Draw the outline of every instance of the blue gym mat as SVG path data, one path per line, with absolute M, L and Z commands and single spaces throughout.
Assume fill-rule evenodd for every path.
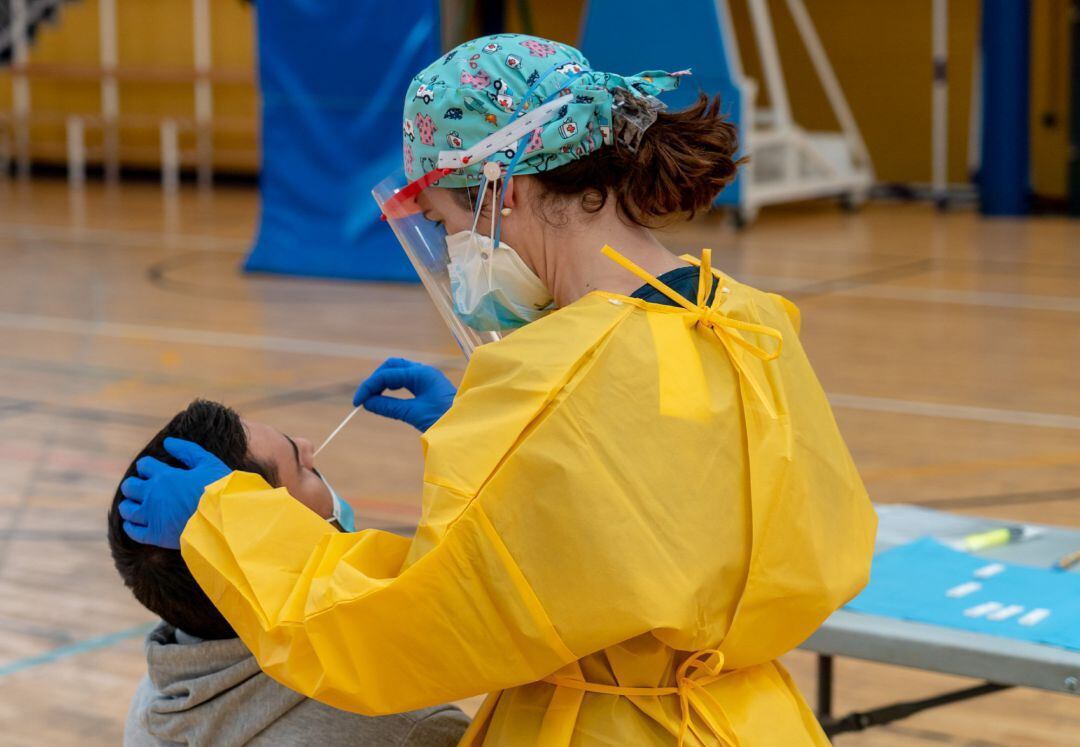
M 258 236 L 244 266 L 248 271 L 382 281 L 415 281 L 417 276 L 389 226 L 382 222 L 370 189 L 402 166 L 402 115 L 405 92 L 413 75 L 439 56 L 440 5 L 434 0 L 415 0 L 406 4 L 366 0 L 276 0 L 257 3 L 259 73 L 262 123 L 261 204 Z
M 865 590 L 846 607 L 852 611 L 932 624 L 1043 644 L 1080 651 L 1080 574 L 1004 563 L 1004 570 L 989 578 L 977 578 L 974 572 L 996 562 L 954 550 L 932 539 L 925 538 L 887 550 L 875 556 L 870 582 Z M 965 611 L 988 602 L 1023 606 L 1023 611 L 1001 621 L 965 615 Z M 1033 626 L 1020 625 L 1019 620 L 1034 609 L 1050 609 L 1050 616 Z M 946 592 L 972 580 L 982 587 L 962 597 L 948 597 Z

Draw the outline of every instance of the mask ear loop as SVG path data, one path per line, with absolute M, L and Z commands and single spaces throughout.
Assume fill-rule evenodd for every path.
M 492 187 L 492 213 L 489 239 L 492 243 L 492 250 L 499 245 L 496 234 L 496 207 L 498 200 L 498 184 L 502 176 L 502 169 L 496 161 L 486 161 L 482 170 L 484 180 L 483 193 L 480 198 L 474 217 L 472 232 L 475 235 L 479 219 L 481 215 L 483 202 L 486 195 L 487 184 L 490 183 Z
M 489 235 L 492 241 L 492 252 L 499 246 L 499 239 L 496 224 L 496 219 L 498 211 L 497 207 L 498 201 L 497 197 L 499 193 L 498 189 L 500 180 L 495 180 L 492 184 L 492 203 L 490 229 Z M 501 232 L 501 221 L 500 219 L 498 228 Z M 502 193 L 505 195 L 505 186 Z
M 475 235 L 482 210 L 482 207 L 486 193 L 488 181 L 485 175 L 481 184 L 481 188 L 479 192 L 476 206 L 474 212 L 474 219 L 470 231 Z

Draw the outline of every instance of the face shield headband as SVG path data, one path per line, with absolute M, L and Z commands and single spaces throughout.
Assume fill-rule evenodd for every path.
M 440 179 L 471 164 L 482 161 L 500 151 L 512 150 L 533 131 L 556 118 L 561 108 L 573 101 L 573 94 L 567 93 L 529 112 L 519 112 L 520 116 L 509 124 L 465 150 L 450 150 L 440 151 L 435 169 L 414 180 L 398 191 L 382 205 L 384 219 L 402 218 L 420 211 L 414 199 L 425 189 L 437 183 Z

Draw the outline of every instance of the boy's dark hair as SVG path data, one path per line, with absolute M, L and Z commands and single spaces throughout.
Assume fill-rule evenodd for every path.
M 108 513 L 108 542 L 115 565 L 125 584 L 141 604 L 170 624 L 192 635 L 205 639 L 235 638 L 235 632 L 195 581 L 178 551 L 139 543 L 129 537 L 124 530 L 118 507 L 123 497 L 118 486 Z M 143 456 L 151 456 L 173 466 L 181 466 L 164 448 L 165 437 L 174 437 L 193 441 L 217 456 L 230 468 L 259 474 L 272 485 L 278 486 L 278 477 L 274 469 L 253 459 L 248 452 L 247 433 L 237 413 L 221 403 L 196 399 L 184 410 L 176 415 L 138 454 L 126 471 L 121 481 L 136 473 L 136 461 Z

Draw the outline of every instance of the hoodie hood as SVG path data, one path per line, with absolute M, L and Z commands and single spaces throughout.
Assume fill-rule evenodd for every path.
M 149 672 L 140 684 L 128 715 L 125 745 L 157 744 L 159 740 L 184 744 L 239 744 L 247 742 L 304 700 L 304 696 L 282 687 L 261 673 L 258 664 L 240 639 L 205 641 L 186 634 L 163 622 L 149 634 L 145 645 Z

